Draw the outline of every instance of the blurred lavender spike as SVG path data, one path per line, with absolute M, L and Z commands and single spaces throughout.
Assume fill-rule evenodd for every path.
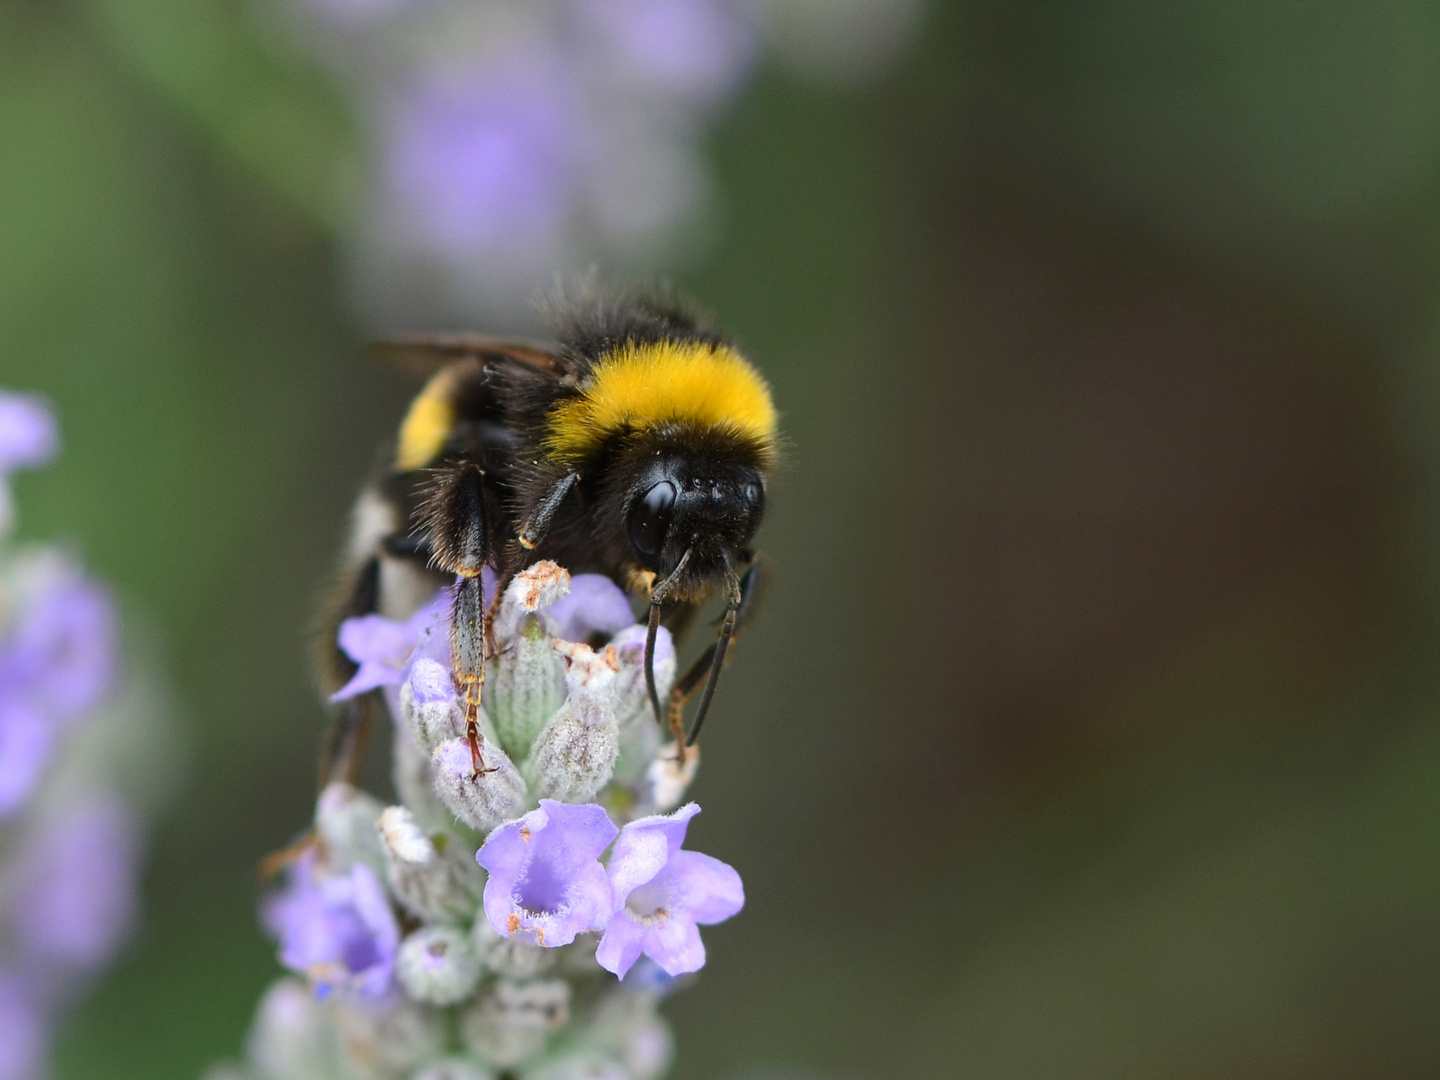
M 38 1080 L 46 1074 L 54 1025 L 92 977 L 110 962 L 133 928 L 138 915 L 144 817 L 172 785 L 177 763 L 169 746 L 164 695 L 144 668 L 121 677 L 117 617 L 109 591 L 86 575 L 70 553 L 54 547 L 5 543 L 13 521 L 7 480 L 10 471 L 44 464 L 59 451 L 58 429 L 47 406 L 37 397 L 0 392 L 0 1080 Z

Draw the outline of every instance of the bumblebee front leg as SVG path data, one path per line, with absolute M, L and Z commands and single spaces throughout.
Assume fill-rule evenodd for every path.
M 421 513 L 430 538 L 433 565 L 457 576 L 450 625 L 453 671 L 458 690 L 463 693 L 467 741 L 470 747 L 474 776 L 486 772 L 478 719 L 484 686 L 489 618 L 483 596 L 482 572 L 490 552 L 485 501 L 485 473 L 475 464 L 461 464 L 438 472 L 434 488 Z
M 669 725 L 676 741 L 678 762 L 684 763 L 686 746 L 694 746 L 707 716 L 731 642 L 737 639 L 753 615 L 762 582 L 762 561 L 757 557 L 732 592 L 716 639 L 676 683 L 672 689 L 668 704 Z M 685 736 L 684 707 L 703 681 L 705 686 L 690 735 Z
M 532 550 L 544 539 L 560 507 L 580 478 L 579 472 L 570 472 L 556 481 L 540 499 L 534 511 L 518 530 L 517 539 L 520 547 L 527 551 Z

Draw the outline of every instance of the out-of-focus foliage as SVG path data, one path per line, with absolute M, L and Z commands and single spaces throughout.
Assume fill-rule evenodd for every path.
M 709 142 L 719 209 L 712 253 L 686 279 L 771 375 L 793 445 L 761 540 L 778 571 L 763 616 L 742 643 L 709 725 L 696 798 L 706 806 L 706 847 L 746 876 L 746 916 L 709 933 L 706 976 L 673 1006 L 681 1078 L 826 1074 L 838 1077 L 1432 1076 L 1440 1059 L 1440 521 L 1439 28 L 1432 4 L 988 3 L 935 5 L 906 64 L 878 83 L 821 88 L 767 65 Z M 63 1039 L 61 1077 L 184 1078 L 233 1053 L 275 962 L 253 922 L 253 864 L 308 817 L 319 715 L 304 675 L 305 620 L 354 490 L 409 387 L 361 360 L 332 254 L 364 147 L 317 75 L 239 3 L 12 3 L 0 13 L 0 379 L 52 395 L 68 436 L 66 456 L 39 486 L 20 480 L 27 532 L 78 535 L 92 564 L 157 615 L 169 638 L 200 752 L 189 793 L 160 836 L 140 942 Z

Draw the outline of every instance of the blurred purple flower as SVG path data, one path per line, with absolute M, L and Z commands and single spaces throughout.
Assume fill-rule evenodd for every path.
M 112 602 L 106 590 L 77 576 L 58 576 L 41 584 L 18 617 L 9 639 L 0 648 L 0 696 L 22 696 L 43 712 L 58 718 L 71 718 L 96 706 L 110 687 L 114 676 L 115 650 L 115 620 Z
M 623 76 L 704 101 L 720 99 L 736 88 L 748 73 L 758 54 L 758 41 L 753 22 L 741 4 L 732 0 L 579 0 L 579 15 L 591 48 L 599 47 L 612 55 L 615 67 Z
M 37 1080 L 43 1073 L 42 1064 L 46 1039 L 46 1023 L 37 1006 L 34 993 L 15 975 L 0 969 L 0 1080 Z
M 426 630 L 448 610 L 450 591 L 442 588 L 431 601 L 403 622 L 396 622 L 379 615 L 372 614 L 344 620 L 339 628 L 338 643 L 341 650 L 360 667 L 346 685 L 331 695 L 331 702 L 343 701 L 379 687 L 400 685 L 407 661 Z
M 21 701 L 0 699 L 0 818 L 7 816 L 22 806 L 30 794 L 49 760 L 55 745 L 54 726 L 32 707 Z
M 72 574 L 58 574 L 39 580 L 0 645 L 0 817 L 15 811 L 30 794 L 54 751 L 61 723 L 98 705 L 114 678 L 115 627 L 111 601 L 103 589 Z
M 549 947 L 569 944 L 581 932 L 603 929 L 612 909 L 613 891 L 599 857 L 619 831 L 599 805 L 571 805 L 541 798 L 539 808 L 492 831 L 475 858 L 489 873 L 483 896 L 485 912 L 494 931 L 505 937 L 524 932 L 539 944 Z
M 316 877 L 316 859 L 313 852 L 304 856 L 292 867 L 287 890 L 271 899 L 265 906 L 264 919 L 267 928 L 281 940 L 281 963 L 311 978 L 319 997 L 336 990 L 351 991 L 370 998 L 382 997 L 389 988 L 400 937 L 398 924 L 381 884 L 368 866 L 356 863 L 347 874 L 324 878 Z
M 18 468 L 32 467 L 48 461 L 57 451 L 59 444 L 58 429 L 49 407 L 38 397 L 10 392 L 0 391 L 0 473 L 7 473 Z
M 558 231 L 569 214 L 575 195 L 586 132 L 578 100 L 561 63 L 515 61 L 461 82 L 434 81 L 414 86 L 400 97 L 383 138 L 382 153 L 390 189 L 402 210 L 435 248 L 471 257 L 481 251 L 521 247 Z
M 138 909 L 139 826 L 127 806 L 108 797 L 73 806 L 41 825 L 19 860 L 17 888 L 10 917 L 12 930 L 27 964 L 53 978 L 58 968 L 80 973 L 94 970 L 108 960 L 133 925 Z
M 595 955 L 601 966 L 623 978 L 642 953 L 650 957 L 670 976 L 697 971 L 705 962 L 705 951 L 697 924 L 715 924 L 738 914 L 745 901 L 739 873 L 725 863 L 700 853 L 681 850 L 690 819 L 701 810 L 692 802 L 668 815 L 643 818 L 626 825 L 616 842 L 607 870 L 614 890 L 615 910 Z
M 585 643 L 592 634 L 600 633 L 608 637 L 635 624 L 636 620 L 625 593 L 607 576 L 599 574 L 580 574 L 570 577 L 570 592 L 548 608 L 545 614 L 551 632 L 564 640 Z

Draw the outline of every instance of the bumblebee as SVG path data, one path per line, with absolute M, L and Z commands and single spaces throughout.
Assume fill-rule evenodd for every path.
M 400 338 L 375 346 L 380 357 L 427 376 L 399 429 L 392 458 L 359 496 L 341 592 L 321 633 L 330 645 L 329 681 L 338 688 L 355 668 L 333 645 L 340 619 L 370 612 L 405 618 L 446 582 L 454 582 L 451 639 L 457 693 L 462 691 L 474 769 L 485 769 L 477 721 L 494 610 L 482 598 L 482 571 L 489 566 L 498 577 L 497 601 L 510 577 L 539 559 L 552 559 L 572 572 L 600 572 L 649 601 L 644 673 L 655 718 L 670 725 L 681 761 L 704 724 L 730 644 L 747 622 L 759 584 L 758 561 L 750 545 L 762 518 L 778 440 L 776 413 L 766 381 L 725 337 L 664 297 L 630 295 L 558 303 L 550 314 L 554 342 L 541 344 L 467 335 Z M 675 684 L 663 715 L 654 678 L 655 640 L 661 624 L 679 634 L 701 606 L 718 592 L 726 604 L 715 640 Z M 321 780 L 354 779 L 362 754 L 371 702 L 362 697 L 336 718 L 324 753 Z M 687 735 L 683 708 L 702 684 L 704 689 Z

